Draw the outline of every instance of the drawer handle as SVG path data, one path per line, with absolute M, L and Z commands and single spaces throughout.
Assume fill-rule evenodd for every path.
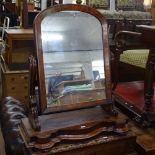
M 23 78 L 26 80 L 29 78 L 26 76 Z
M 28 99 L 28 96 L 25 96 L 25 99 Z
M 10 88 L 13 90 L 16 88 L 14 87 Z
M 16 80 L 14 79 L 16 78 L 11 78 L 12 81 Z
M 29 78 L 26 76 L 21 76 L 20 78 L 23 80 L 27 80 Z

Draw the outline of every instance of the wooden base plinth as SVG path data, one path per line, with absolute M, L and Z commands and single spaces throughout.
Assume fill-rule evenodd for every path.
M 25 149 L 32 154 L 41 155 L 46 154 L 57 154 L 70 155 L 74 153 L 76 155 L 87 155 L 95 153 L 95 154 L 110 155 L 123 155 L 127 153 L 131 147 L 135 145 L 136 137 L 135 135 L 127 130 L 126 117 L 118 112 L 118 116 L 113 116 L 105 112 L 102 107 L 96 107 L 92 108 L 59 113 L 55 114 L 43 115 L 39 117 L 39 121 L 42 129 L 38 132 L 33 130 L 29 122 L 28 118 L 22 119 L 22 122 L 20 126 L 20 131 L 24 141 L 25 141 Z

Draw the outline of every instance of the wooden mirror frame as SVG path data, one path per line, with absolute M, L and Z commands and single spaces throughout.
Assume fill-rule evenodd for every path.
M 99 12 L 95 9 L 85 5 L 80 5 L 67 4 L 63 5 L 58 5 L 51 7 L 48 8 L 39 13 L 35 19 L 34 24 L 34 32 L 36 49 L 37 65 L 38 82 L 39 88 L 39 100 L 41 109 L 41 113 L 48 113 L 65 111 L 84 108 L 91 107 L 99 105 L 112 105 L 111 85 L 110 60 L 110 54 L 108 40 L 108 33 L 107 22 L 104 16 Z M 44 18 L 48 15 L 52 13 L 60 12 L 61 11 L 78 11 L 82 12 L 87 13 L 97 18 L 101 24 L 102 30 L 103 49 L 104 50 L 103 54 L 104 58 L 103 57 L 104 62 L 105 80 L 105 86 L 106 90 L 105 95 L 106 93 L 106 99 L 101 103 L 94 102 L 93 104 L 89 103 L 85 105 L 80 104 L 80 103 L 76 105 L 65 105 L 59 106 L 47 107 L 46 97 L 45 82 L 44 69 L 43 58 L 42 49 L 41 30 L 41 23 Z M 33 87 L 32 84 L 31 87 Z

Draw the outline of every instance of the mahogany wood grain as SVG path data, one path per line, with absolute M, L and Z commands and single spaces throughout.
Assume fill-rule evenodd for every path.
M 118 116 L 112 116 L 104 111 L 101 107 L 94 108 L 79 110 L 72 111 L 40 116 L 39 119 L 41 130 L 38 132 L 34 131 L 29 122 L 28 118 L 22 119 L 22 123 L 20 127 L 21 134 L 24 140 L 25 140 L 26 148 L 34 152 L 36 152 L 32 150 L 36 150 L 37 153 L 42 152 L 49 152 L 61 148 L 61 145 L 67 145 L 71 144 L 72 145 L 88 143 L 89 146 L 89 142 L 94 140 L 98 137 L 102 137 L 106 136 L 108 139 L 100 144 L 105 143 L 105 146 L 114 147 L 115 145 L 119 147 L 123 145 L 125 153 L 127 148 L 126 143 L 130 145 L 134 144 L 135 137 L 132 133 L 128 132 L 128 128 L 124 127 L 127 118 L 123 115 L 119 113 Z M 100 152 L 99 146 L 95 149 L 94 147 L 91 148 L 89 147 L 89 152 L 93 150 L 96 152 Z M 118 141 L 119 143 L 118 145 L 114 142 Z M 80 149 L 82 154 L 83 150 L 87 154 L 83 149 Z M 106 147 L 103 147 L 103 150 L 106 150 Z M 77 147 L 75 151 L 78 151 Z M 111 149 L 111 155 L 113 151 Z M 70 149 L 72 150 L 72 146 Z
M 49 8 L 41 12 L 35 19 L 34 24 L 34 28 L 35 42 L 37 54 L 38 70 L 39 90 L 40 96 L 41 112 L 43 113 L 47 113 L 59 111 L 63 111 L 76 109 L 94 106 L 104 104 L 108 102 L 108 103 L 112 103 L 111 92 L 111 80 L 110 61 L 110 53 L 109 48 L 108 39 L 107 22 L 105 17 L 99 12 L 95 9 L 84 5 L 75 5 L 67 4 L 65 5 L 57 5 Z M 80 104 L 68 104 L 60 106 L 53 106 L 52 108 L 47 106 L 46 96 L 45 81 L 44 65 L 43 60 L 42 48 L 41 31 L 41 23 L 44 18 L 53 12 L 66 11 L 66 10 L 75 11 L 79 11 L 90 14 L 96 18 L 98 19 L 101 24 L 103 34 L 102 35 L 103 42 L 103 59 L 105 63 L 104 62 L 105 78 L 106 76 L 105 84 L 106 90 L 105 88 L 106 94 L 106 100 L 101 101 L 103 102 L 94 101 L 92 105 L 92 103 Z

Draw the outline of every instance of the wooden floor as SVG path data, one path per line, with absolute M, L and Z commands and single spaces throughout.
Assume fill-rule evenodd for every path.
M 150 128 L 146 129 L 143 129 L 137 126 L 138 125 L 132 122 L 129 122 L 129 129 L 133 131 L 137 137 L 136 141 L 137 147 L 136 145 L 136 150 L 138 153 L 138 155 L 155 155 L 155 129 Z

